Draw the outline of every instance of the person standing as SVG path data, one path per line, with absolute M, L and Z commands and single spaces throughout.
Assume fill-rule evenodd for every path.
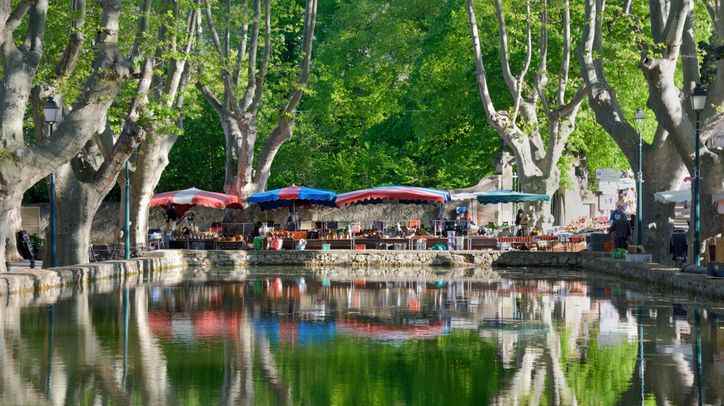
M 620 205 L 612 214 L 612 223 L 609 229 L 609 231 L 613 234 L 615 247 L 617 249 L 626 249 L 628 246 L 628 240 L 631 234 L 631 225 L 623 209 Z

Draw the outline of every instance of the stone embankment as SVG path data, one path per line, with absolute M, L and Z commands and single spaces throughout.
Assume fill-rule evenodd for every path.
M 716 298 L 724 298 L 724 278 L 711 277 L 707 275 L 681 272 L 679 268 L 653 263 L 634 263 L 612 258 L 608 255 L 603 253 L 591 253 L 587 252 L 573 253 L 525 252 L 516 251 L 502 254 L 493 265 L 500 267 L 530 267 L 534 268 L 549 267 L 569 267 L 603 275 L 613 276 L 621 278 L 659 286 L 664 288 L 681 290 L 695 295 Z
M 100 282 L 128 279 L 133 276 L 148 277 L 152 274 L 167 270 L 184 268 L 185 264 L 179 261 L 177 257 L 160 255 L 125 260 L 117 260 L 70 266 L 45 269 L 34 269 L 24 268 L 0 274 L 0 297 L 17 294 L 28 294 L 41 295 L 47 291 L 61 288 L 74 289 L 90 286 L 94 286 Z
M 613 259 L 603 254 L 579 253 L 472 251 L 384 251 L 380 250 L 356 251 L 338 250 L 326 252 L 318 251 L 211 251 L 189 250 L 161 250 L 147 253 L 146 257 L 125 261 L 113 261 L 57 268 L 15 271 L 0 275 L 0 297 L 15 294 L 29 294 L 40 295 L 49 290 L 60 289 L 65 291 L 95 285 L 102 281 L 122 281 L 131 278 L 152 280 L 154 276 L 173 269 L 195 268 L 199 270 L 244 268 L 258 266 L 296 266 L 316 269 L 335 268 L 373 269 L 376 276 L 383 276 L 401 272 L 409 275 L 408 270 L 429 268 L 490 270 L 495 267 L 526 268 L 563 268 L 581 270 L 645 282 L 667 288 L 673 288 L 708 297 L 724 298 L 724 278 L 714 278 L 709 276 L 683 273 L 677 269 L 657 264 L 636 264 Z

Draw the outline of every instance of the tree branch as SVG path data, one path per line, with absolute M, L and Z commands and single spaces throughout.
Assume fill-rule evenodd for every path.
M 235 87 L 239 85 L 240 78 L 241 72 L 241 68 L 242 62 L 246 55 L 246 51 L 248 30 L 248 18 L 247 14 L 248 10 L 248 0 L 243 0 L 243 21 L 240 30 L 239 43 L 237 51 L 237 58 L 233 74 L 233 82 Z
M 203 96 L 210 105 L 218 112 L 228 113 L 228 111 L 218 98 L 214 94 L 207 86 L 198 81 L 197 80 L 196 85 L 197 89 L 201 92 Z
M 593 57 L 594 49 L 600 46 L 600 40 L 602 35 L 599 30 L 603 9 L 603 0 L 585 0 L 585 21 L 581 43 L 578 54 L 583 78 L 590 90 L 588 100 L 598 122 L 613 139 L 631 163 L 636 162 L 637 152 L 637 132 L 626 120 L 614 92 L 607 83 L 599 60 Z
M 51 142 L 38 144 L 28 148 L 27 155 L 23 161 L 23 165 L 39 169 L 39 176 L 45 176 L 43 172 L 59 166 L 73 158 L 93 135 L 104 129 L 98 129 L 99 123 L 104 124 L 107 110 L 118 91 L 120 84 L 130 73 L 124 61 L 118 57 L 118 34 L 121 10 L 121 0 L 103 0 L 102 5 L 101 26 L 96 39 L 96 54 L 93 65 L 93 71 L 87 80 L 83 91 L 76 101 L 74 108 L 61 122 Z M 36 5 L 44 1 L 40 0 Z
M 563 60 L 561 65 L 560 76 L 558 91 L 558 104 L 562 106 L 565 102 L 565 93 L 569 75 L 570 63 L 571 41 L 571 32 L 570 27 L 571 23 L 570 16 L 570 7 L 569 0 L 564 0 L 563 21 Z
M 139 19 L 137 31 L 135 40 L 130 53 L 129 59 L 132 61 L 139 57 L 141 53 L 140 49 L 143 42 L 145 34 L 148 33 L 151 15 L 151 10 L 152 0 L 143 0 L 142 10 L 141 15 Z
M 680 56 L 681 60 L 684 85 L 684 93 L 687 95 L 691 95 L 700 78 L 699 65 L 697 55 L 697 46 L 695 38 L 695 34 L 693 24 L 693 14 L 691 11 L 686 18 L 686 24 L 684 28 L 682 43 L 681 47 L 682 51 Z
M 545 88 L 548 82 L 547 64 L 548 48 L 548 26 L 549 22 L 548 17 L 548 4 L 547 0 L 543 0 L 541 14 L 541 23 L 539 44 L 540 56 L 540 64 L 535 79 L 535 89 L 542 103 L 544 109 L 547 114 L 550 110 L 549 104 L 545 92 Z
M 669 12 L 669 17 L 666 24 L 665 39 L 667 49 L 664 56 L 669 59 L 673 60 L 678 59 L 684 33 L 684 28 L 691 9 L 691 0 L 680 0 L 670 2 L 672 8 Z
M 468 17 L 469 28 L 470 28 L 476 67 L 476 77 L 478 84 L 479 93 L 486 117 L 490 125 L 500 131 L 506 127 L 503 117 L 499 115 L 493 103 L 487 83 L 486 72 L 482 54 L 476 16 L 474 9 L 473 0 L 466 0 L 466 6 Z
M 169 107 L 172 106 L 182 86 L 182 78 L 184 74 L 188 69 L 188 60 L 191 54 L 195 42 L 197 38 L 196 31 L 196 27 L 198 23 L 198 11 L 195 9 L 189 12 L 189 15 L 187 19 L 186 40 L 183 52 L 184 57 L 171 61 L 172 66 L 169 78 L 166 82 L 165 94 L 167 98 Z
M 213 16 L 210 4 L 208 0 L 203 0 L 205 6 L 204 11 L 206 18 L 207 26 L 211 34 L 212 42 L 219 56 L 221 61 L 225 63 L 226 56 L 223 50 L 219 35 L 215 24 L 213 20 Z M 227 18 L 231 18 L 228 15 Z
M 260 70 L 256 78 L 255 91 L 254 97 L 252 103 L 249 107 L 249 111 L 256 112 L 258 109 L 262 100 L 264 84 L 267 73 L 272 51 L 271 34 L 271 0 L 265 0 L 265 17 L 264 54 Z
M 260 19 L 261 7 L 260 0 L 253 0 L 254 14 L 252 24 L 252 30 L 249 48 L 247 86 L 241 103 L 241 111 L 247 111 L 252 103 L 255 92 L 257 65 L 258 40 L 260 25 Z
M 652 36 L 655 43 L 660 43 L 665 40 L 666 24 L 668 17 L 668 6 L 669 0 L 649 0 L 649 8 Z
M 263 148 L 255 183 L 265 189 L 272 163 L 281 145 L 291 137 L 294 125 L 294 120 L 297 106 L 301 100 L 302 96 L 310 75 L 312 51 L 316 20 L 317 0 L 307 0 L 305 11 L 303 50 L 302 60 L 300 62 L 300 70 L 296 86 L 287 104 L 281 113 L 276 126 L 268 138 Z
M 229 59 L 230 49 L 230 22 L 231 18 L 227 17 L 225 26 L 224 31 L 224 37 L 223 52 L 225 60 Z M 225 4 L 226 14 L 227 16 L 231 16 L 231 0 L 226 0 Z
M 517 79 L 517 89 L 518 89 L 512 116 L 512 122 L 515 123 L 517 119 L 518 114 L 523 95 L 524 81 L 531 63 L 532 57 L 532 38 L 531 17 L 530 0 L 526 1 L 526 12 L 527 10 L 526 18 L 527 22 L 526 35 L 526 56 L 524 65 Z
M 86 4 L 85 0 L 71 0 L 71 11 L 73 15 L 72 30 L 69 36 L 69 39 L 60 61 L 56 66 L 55 73 L 57 78 L 62 81 L 72 75 L 77 65 L 85 38 L 83 30 L 84 29 L 86 13 Z
M 501 68 L 504 79 L 514 99 L 519 98 L 519 91 L 516 79 L 511 71 L 509 59 L 510 57 L 510 53 L 508 43 L 508 36 L 502 2 L 501 0 L 495 0 L 495 10 L 498 21 L 498 26 L 500 45 L 499 55 Z
M 34 1 L 35 0 L 22 0 L 16 7 L 8 17 L 4 24 L 3 31 L 11 33 L 15 31 L 22 21 L 23 18 L 30 8 Z M 10 1 L 6 0 L 8 4 L 8 8 Z
M 38 0 L 33 5 L 29 11 L 29 25 L 25 42 L 26 55 L 30 57 L 31 65 L 36 66 L 39 64 L 43 53 L 43 38 L 45 33 L 47 17 L 48 4 L 47 0 Z

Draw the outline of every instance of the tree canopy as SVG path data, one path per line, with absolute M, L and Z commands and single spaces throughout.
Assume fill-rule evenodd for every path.
M 404 3 L 375 0 L 351 1 L 338 0 L 320 3 L 310 91 L 300 103 L 295 134 L 281 149 L 273 165 L 269 188 L 297 183 L 343 191 L 383 184 L 412 184 L 444 188 L 467 187 L 493 172 L 502 142 L 486 122 L 477 94 L 464 0 L 443 1 L 419 0 Z M 213 111 L 195 90 L 189 97 L 196 102 L 187 111 L 183 134 L 171 153 L 170 164 L 162 177 L 158 190 L 182 189 L 191 185 L 210 190 L 222 190 L 224 167 L 224 134 Z M 260 135 L 268 132 L 274 124 L 276 110 L 285 100 L 289 70 L 294 66 L 293 43 L 301 34 L 300 20 L 292 16 L 301 10 L 300 2 L 287 1 L 274 3 L 290 16 L 272 32 L 279 44 L 268 77 L 271 102 L 264 103 L 260 117 Z M 605 167 L 625 168 L 628 164 L 606 133 L 598 127 L 592 114 L 584 105 L 566 151 L 568 155 L 585 156 L 590 169 Z M 482 36 L 486 38 L 483 51 L 489 60 L 497 61 L 497 28 L 491 6 L 486 12 L 494 19 L 480 26 Z M 490 91 L 505 103 L 513 105 L 501 77 L 499 64 L 491 63 L 487 73 L 494 78 Z M 645 101 L 646 94 L 639 88 L 631 87 L 622 92 L 632 112 Z M 618 70 L 614 80 L 621 84 L 640 75 L 633 60 Z M 514 47 L 519 47 L 524 23 L 520 18 L 510 24 Z M 513 55 L 513 64 L 521 63 L 523 49 Z M 574 5 L 574 18 L 581 19 L 582 7 Z

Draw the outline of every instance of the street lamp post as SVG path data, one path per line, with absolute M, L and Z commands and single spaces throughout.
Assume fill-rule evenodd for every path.
M 692 186 L 692 203 L 694 232 L 693 241 L 693 249 L 692 253 L 693 259 L 693 264 L 698 268 L 700 265 L 701 239 L 701 205 L 700 186 L 701 182 L 700 165 L 700 114 L 704 109 L 706 105 L 707 90 L 698 83 L 691 97 L 692 109 L 694 110 L 696 118 L 694 150 L 694 170 Z
M 642 126 L 643 121 L 645 117 L 643 110 L 639 108 L 636 112 L 635 117 L 637 124 L 639 136 L 638 164 L 637 183 L 637 212 L 636 216 L 637 220 L 637 245 L 641 246 L 643 239 L 643 161 L 643 149 Z
M 55 182 L 55 174 L 54 172 L 49 175 L 49 193 L 50 207 L 49 230 L 50 266 L 54 268 L 57 264 L 56 224 L 57 220 L 56 205 Z M 59 107 L 53 98 L 49 96 L 43 109 L 44 115 L 44 120 L 49 128 L 48 138 L 52 138 L 53 129 L 55 124 L 60 120 L 61 112 Z
M 123 226 L 124 242 L 124 259 L 129 260 L 131 256 L 131 250 L 130 245 L 131 241 L 130 236 L 130 173 L 128 161 L 126 161 L 124 169 L 124 222 Z

